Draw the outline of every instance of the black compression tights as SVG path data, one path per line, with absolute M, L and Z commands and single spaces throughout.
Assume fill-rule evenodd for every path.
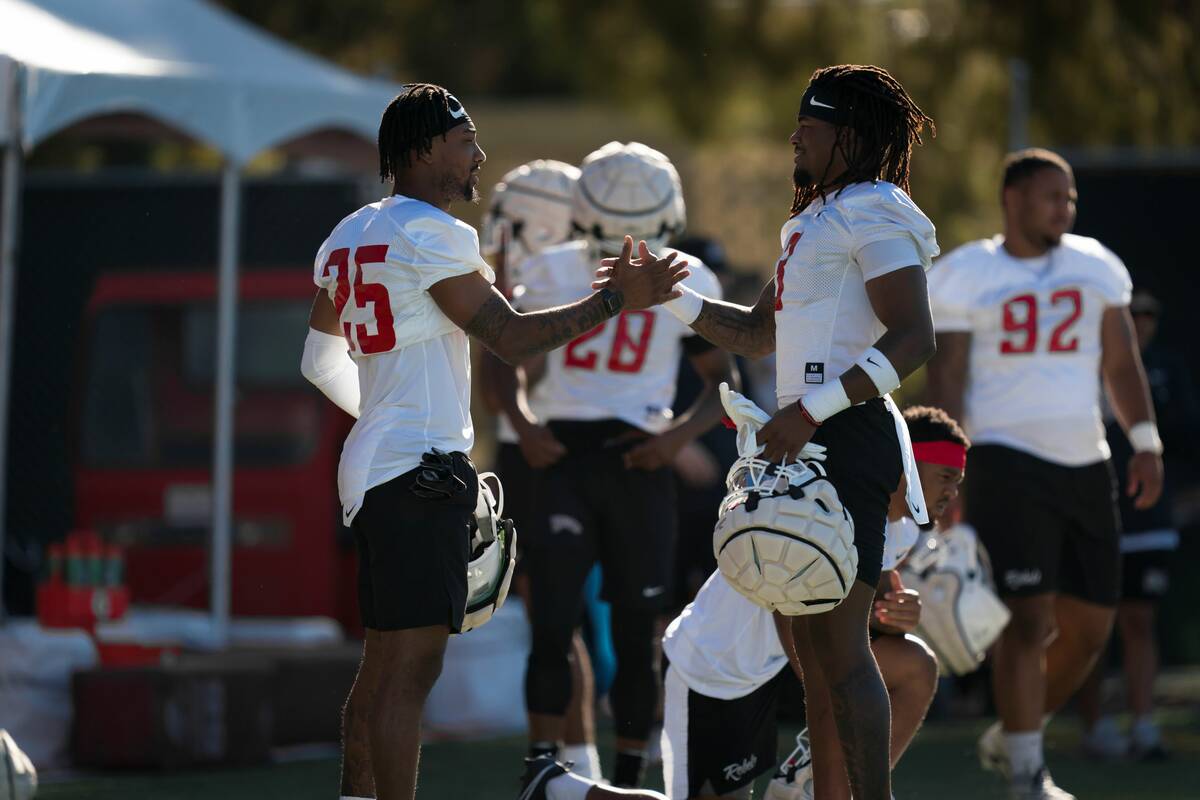
M 619 737 L 640 740 L 647 739 L 656 710 L 658 687 L 653 665 L 654 655 L 653 642 L 656 614 L 653 610 L 614 607 L 612 611 L 612 628 L 617 669 L 610 696 Z M 565 715 L 571 692 L 571 681 L 568 654 L 576 615 L 571 608 L 538 608 L 535 600 L 533 616 L 533 641 L 525 679 L 526 702 L 529 712 L 558 716 Z

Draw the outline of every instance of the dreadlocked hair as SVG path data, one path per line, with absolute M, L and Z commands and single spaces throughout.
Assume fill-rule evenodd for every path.
M 832 97 L 834 106 L 849 109 L 835 146 L 843 153 L 848 169 L 831 180 L 843 186 L 858 182 L 884 180 L 893 183 L 909 194 L 910 161 L 913 145 L 922 143 L 921 132 L 927 124 L 932 135 L 937 135 L 933 120 L 918 107 L 901 84 L 882 68 L 869 65 L 837 65 L 816 70 L 810 78 L 811 87 L 821 90 L 821 97 Z M 796 188 L 790 212 L 792 216 L 804 210 L 816 199 L 825 195 L 831 187 L 823 174 L 815 185 Z M 854 147 L 849 149 L 841 133 L 846 128 L 855 133 Z M 826 164 L 826 174 L 834 158 L 831 152 L 830 164 Z
M 411 166 L 413 156 L 430 153 L 434 136 L 441 135 L 444 140 L 443 121 L 449 112 L 448 91 L 441 86 L 425 83 L 408 84 L 385 110 L 379 127 L 378 140 L 381 180 L 386 181 L 395 179 L 399 168 Z

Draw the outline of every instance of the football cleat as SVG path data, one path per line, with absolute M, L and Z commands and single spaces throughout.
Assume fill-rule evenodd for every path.
M 764 795 L 764 800 L 813 800 L 814 796 L 811 751 L 808 740 L 808 732 L 806 727 L 796 737 L 797 746 L 777 769 L 768 785 Z
M 682 232 L 686 224 L 686 212 L 678 171 L 663 153 L 636 142 L 625 144 L 613 141 L 588 155 L 581 165 L 579 179 L 575 186 L 572 207 L 573 228 L 577 234 L 594 242 L 603 253 L 614 255 L 620 254 L 625 234 L 632 236 L 635 242 L 645 240 L 652 251 L 656 251 Z
M 1001 723 L 997 721 L 986 729 L 977 742 L 977 754 L 982 768 L 987 771 L 996 772 L 1006 777 L 1011 777 L 1011 765 L 1004 738 Z
M 565 764 L 557 761 L 550 755 L 543 755 L 533 758 L 525 758 L 526 770 L 521 780 L 521 792 L 516 800 L 547 800 L 547 785 L 549 781 L 570 771 L 570 763 Z
M 1057 786 L 1054 782 L 1047 768 L 1043 765 L 1034 775 L 1013 776 L 1010 785 L 1010 800 L 1076 800 L 1075 796 Z
M 1104 761 L 1118 760 L 1124 757 L 1130 750 L 1130 739 L 1122 734 L 1115 721 L 1112 717 L 1104 716 L 1084 734 L 1081 740 L 1081 748 L 1085 756 L 1094 759 Z
M 799 460 L 790 464 L 773 464 L 760 458 L 763 448 L 756 443 L 756 432 L 770 417 L 749 400 L 722 383 L 720 392 L 727 414 L 737 429 L 738 456 L 726 478 L 727 493 L 722 501 L 712 543 L 720 574 L 741 594 L 760 607 L 786 615 L 815 614 L 833 609 L 844 599 L 854 581 L 858 560 L 852 521 L 831 482 L 827 480 L 820 463 L 825 457 L 825 448 L 810 443 L 801 451 Z
M 504 250 L 506 265 L 516 266 L 548 247 L 568 241 L 572 235 L 571 206 L 574 187 L 579 177 L 579 169 L 563 162 L 538 159 L 507 172 L 490 194 L 487 210 L 483 217 L 480 240 L 482 255 L 493 256 Z

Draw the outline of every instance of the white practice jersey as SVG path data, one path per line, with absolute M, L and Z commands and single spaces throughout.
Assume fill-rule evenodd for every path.
M 908 516 L 904 516 L 897 520 L 889 520 L 885 529 L 885 543 L 882 562 L 882 570 L 894 570 L 902 563 L 919 539 L 922 531 L 914 519 Z
M 477 272 L 494 282 L 494 273 L 479 253 L 478 236 L 471 226 L 424 202 L 397 195 L 363 207 L 339 223 L 318 251 L 313 279 L 333 300 L 349 350 L 358 367 L 361 395 L 360 415 L 344 444 L 337 478 L 345 523 L 353 519 L 367 490 L 415 468 L 429 449 L 469 452 L 475 440 L 470 412 L 470 359 L 468 336 L 443 314 L 427 290 L 446 278 Z
M 928 268 L 939 251 L 933 224 L 901 189 L 887 182 L 853 184 L 825 200 L 819 199 L 784 225 L 781 232 L 783 252 L 775 273 L 776 308 L 777 395 L 782 409 L 819 384 L 839 378 L 886 330 L 875 314 L 866 292 L 866 282 L 907 266 Z
M 775 677 L 788 663 L 770 611 L 756 605 L 736 591 L 719 571 L 715 571 L 700 589 L 695 598 L 668 627 L 661 646 L 672 667 L 690 690 L 712 698 L 728 700 L 746 696 Z
M 930 273 L 930 292 L 936 331 L 971 333 L 964 424 L 974 444 L 1003 444 L 1065 466 L 1081 466 L 1109 458 L 1100 409 L 1101 322 L 1105 309 L 1129 305 L 1132 281 L 1122 261 L 1095 239 L 1068 234 L 1042 258 L 1020 259 L 1007 254 L 1000 236 L 963 245 L 942 259 Z
M 670 427 L 683 339 L 695 335 L 690 328 L 660 306 L 642 310 L 624 312 L 547 355 L 546 371 L 530 396 L 540 420 L 582 420 L 619 419 L 654 435 Z M 548 248 L 529 260 L 521 268 L 522 285 L 514 291 L 514 303 L 523 311 L 534 311 L 575 302 L 590 295 L 600 257 L 584 240 Z M 684 281 L 690 288 L 709 297 L 720 298 L 722 289 L 715 275 L 696 257 L 679 253 L 688 263 L 689 277 Z

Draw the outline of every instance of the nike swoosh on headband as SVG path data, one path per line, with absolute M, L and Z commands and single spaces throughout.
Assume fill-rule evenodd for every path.
M 821 102 L 814 96 L 810 98 L 810 105 L 826 108 L 833 110 L 836 110 L 836 107 Z
M 463 119 L 467 114 L 463 105 L 453 95 L 449 95 L 448 98 L 453 103 L 448 103 L 448 111 L 451 117 L 455 119 Z M 457 111 L 454 110 L 454 106 L 457 106 Z

